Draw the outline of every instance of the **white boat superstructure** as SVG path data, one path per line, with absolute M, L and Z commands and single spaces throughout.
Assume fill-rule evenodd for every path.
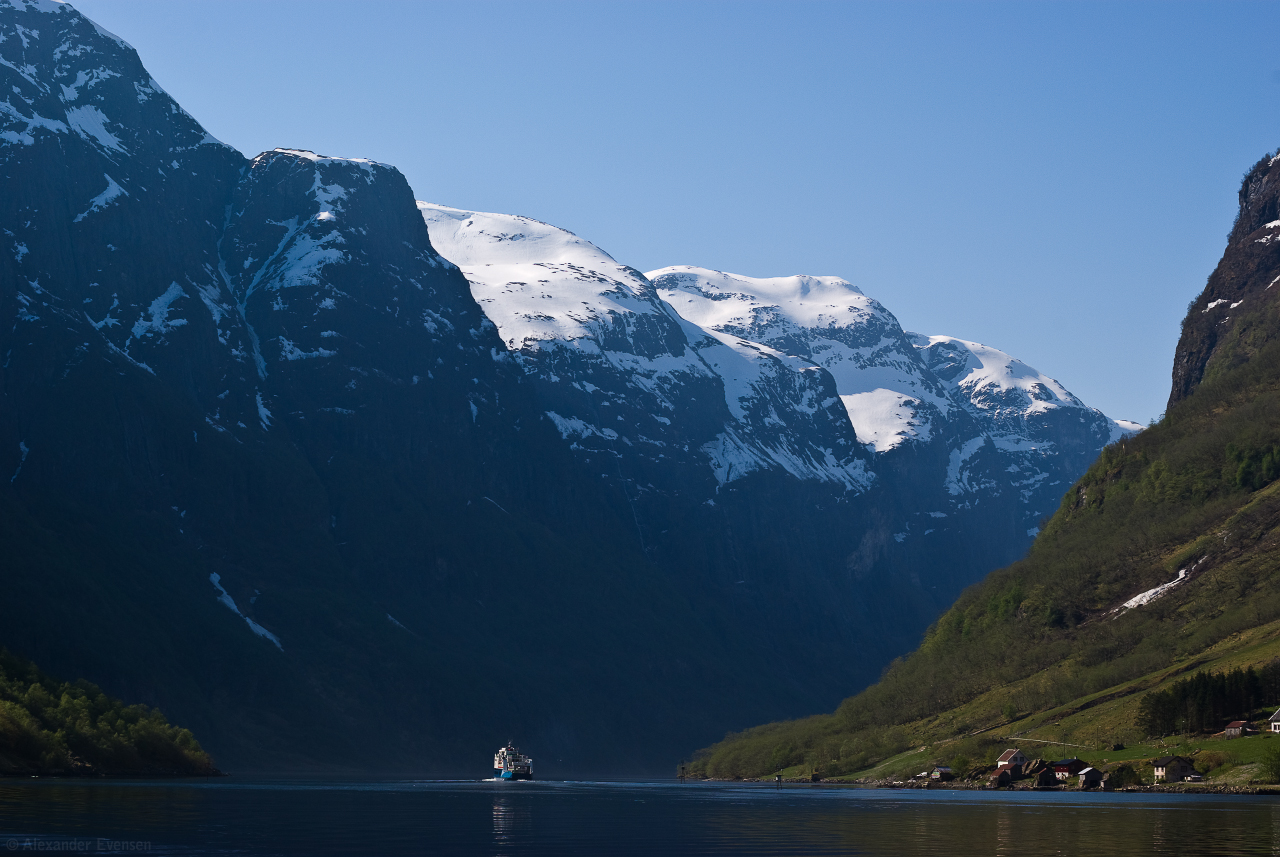
M 496 753 L 494 759 L 494 775 L 495 779 L 512 780 L 532 780 L 532 759 L 520 753 L 510 741 L 508 744 Z

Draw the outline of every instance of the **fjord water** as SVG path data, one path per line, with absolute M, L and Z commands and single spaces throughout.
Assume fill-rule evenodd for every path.
M 538 782 L 220 782 L 135 782 L 17 781 L 0 784 L 0 852 L 108 850 L 180 855 L 558 855 L 721 854 L 744 855 L 937 855 L 1141 854 L 1244 855 L 1280 853 L 1280 801 L 1271 797 L 891 790 L 724 784 Z

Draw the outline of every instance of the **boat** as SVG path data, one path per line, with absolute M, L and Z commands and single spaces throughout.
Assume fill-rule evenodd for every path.
M 496 753 L 494 759 L 494 778 L 502 780 L 532 780 L 532 759 L 520 753 L 509 741 L 508 744 Z

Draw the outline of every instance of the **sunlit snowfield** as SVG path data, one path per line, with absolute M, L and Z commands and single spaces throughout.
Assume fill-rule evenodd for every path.
M 248 782 L 232 780 L 182 783 L 59 782 L 41 780 L 0 783 L 0 852 L 133 850 L 154 854 L 320 855 L 559 854 L 863 854 L 874 855 L 1185 854 L 1224 855 L 1280 853 L 1280 800 L 1262 797 L 876 790 L 707 784 L 424 782 Z

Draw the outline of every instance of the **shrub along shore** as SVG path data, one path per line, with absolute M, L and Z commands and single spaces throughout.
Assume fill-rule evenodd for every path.
M 142 705 L 128 705 L 103 693 L 98 687 L 82 680 L 72 683 L 58 681 L 41 672 L 35 665 L 0 648 L 0 776 L 201 776 L 222 775 L 190 731 L 170 724 L 161 712 Z

